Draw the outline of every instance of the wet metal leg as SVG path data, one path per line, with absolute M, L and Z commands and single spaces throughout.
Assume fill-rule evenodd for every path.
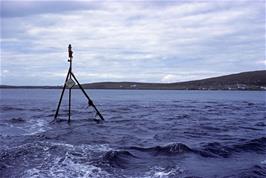
M 57 118 L 61 103 L 64 93 L 66 86 L 66 81 L 67 81 L 70 74 L 70 70 L 69 70 L 66 78 L 62 92 L 60 97 L 56 112 L 54 118 L 55 120 Z
M 94 104 L 85 91 L 81 85 L 78 81 L 77 79 L 71 71 L 70 74 L 72 76 L 73 76 L 74 79 L 77 83 L 79 87 L 87 98 L 89 102 L 90 105 L 95 109 L 98 116 L 103 120 L 105 119 L 103 117 Z
M 71 112 L 71 87 L 69 90 L 69 111 L 68 116 L 69 114 L 68 122 L 70 122 Z

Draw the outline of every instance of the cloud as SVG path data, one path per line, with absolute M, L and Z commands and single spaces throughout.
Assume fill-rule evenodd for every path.
M 22 17 L 40 14 L 47 13 L 63 13 L 71 11 L 86 10 L 94 9 L 98 7 L 101 2 L 89 1 L 81 1 L 59 0 L 55 1 L 51 0 L 26 0 L 28 1 L 15 0 L 7 1 L 9 0 L 5 0 L 1 1 L 1 3 L 2 8 L 1 9 L 1 16 L 4 17 Z
M 2 77 L 2 83 L 9 84 L 27 84 L 31 85 L 50 84 L 61 84 L 63 80 L 63 74 L 67 69 L 67 45 L 71 42 L 74 52 L 74 70 L 82 82 L 117 81 L 166 82 L 182 81 L 251 70 L 264 69 L 264 65 L 258 61 L 265 58 L 264 54 L 265 48 L 265 9 L 263 1 L 257 1 L 253 3 L 246 1 L 237 1 L 233 2 L 225 1 L 213 2 L 199 1 L 177 2 L 173 1 L 165 2 L 160 1 L 140 2 L 114 2 L 102 1 L 98 3 L 91 1 L 49 1 L 35 2 L 31 1 L 11 2 L 3 1 L 1 17 L 2 28 L 1 37 L 1 56 L 2 70 L 11 71 Z M 16 9 L 26 10 L 26 12 L 17 11 Z M 33 83 L 33 78 L 37 80 Z
M 175 75 L 169 74 L 165 75 L 161 80 L 161 82 L 166 83 L 174 82 L 178 81 L 178 79 L 179 77 Z

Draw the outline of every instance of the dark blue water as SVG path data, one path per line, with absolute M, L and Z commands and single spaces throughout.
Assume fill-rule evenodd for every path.
M 246 91 L 152 91 L 130 90 L 89 90 L 88 93 L 104 116 L 106 121 L 98 124 L 93 121 L 95 114 L 92 109 L 87 107 L 85 98 L 79 90 L 73 91 L 72 121 L 70 125 L 66 123 L 67 115 L 67 100 L 64 100 L 59 116 L 60 121 L 53 123 L 49 123 L 53 118 L 61 90 L 21 89 L 2 89 L 0 110 L 1 114 L 0 125 L 0 177 L 41 177 L 45 178 L 54 177 L 113 177 L 117 178 L 128 177 L 213 177 L 266 177 L 266 92 Z

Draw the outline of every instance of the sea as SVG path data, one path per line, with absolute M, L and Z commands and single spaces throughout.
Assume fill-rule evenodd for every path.
M 95 122 L 95 113 L 92 107 L 88 107 L 87 99 L 80 90 L 72 90 L 71 122 L 68 124 L 68 91 L 66 91 L 62 103 L 57 120 L 53 121 L 56 109 L 61 93 L 61 89 L 1 89 L 0 118 L 0 178 L 7 178 L 103 178 L 217 178 L 266 178 L 266 91 L 233 91 L 145 90 L 86 90 L 86 91 L 106 120 L 102 122 Z

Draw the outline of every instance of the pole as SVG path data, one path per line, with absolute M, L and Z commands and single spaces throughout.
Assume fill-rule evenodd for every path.
M 70 122 L 71 114 L 71 88 L 69 88 L 69 111 L 68 116 L 69 114 L 68 122 Z M 69 78 L 71 79 L 72 67 L 72 55 L 69 55 L 70 62 L 69 60 L 70 64 L 69 70 L 70 74 Z M 70 50 L 72 53 L 71 49 L 70 47 Z
M 55 120 L 57 118 L 60 107 L 64 92 L 66 87 L 66 83 L 70 74 L 70 69 L 69 69 L 66 77 L 63 89 L 60 97 L 56 112 L 54 118 Z
M 69 114 L 68 122 L 70 122 L 71 112 L 71 87 L 69 90 L 69 111 L 68 116 Z
M 87 98 L 89 102 L 90 105 L 95 109 L 98 116 L 103 120 L 105 119 L 103 117 L 96 107 L 93 102 L 89 97 L 81 85 L 78 81 L 74 74 L 71 72 L 70 75 L 72 75 L 74 79 L 77 83 L 79 87 Z

